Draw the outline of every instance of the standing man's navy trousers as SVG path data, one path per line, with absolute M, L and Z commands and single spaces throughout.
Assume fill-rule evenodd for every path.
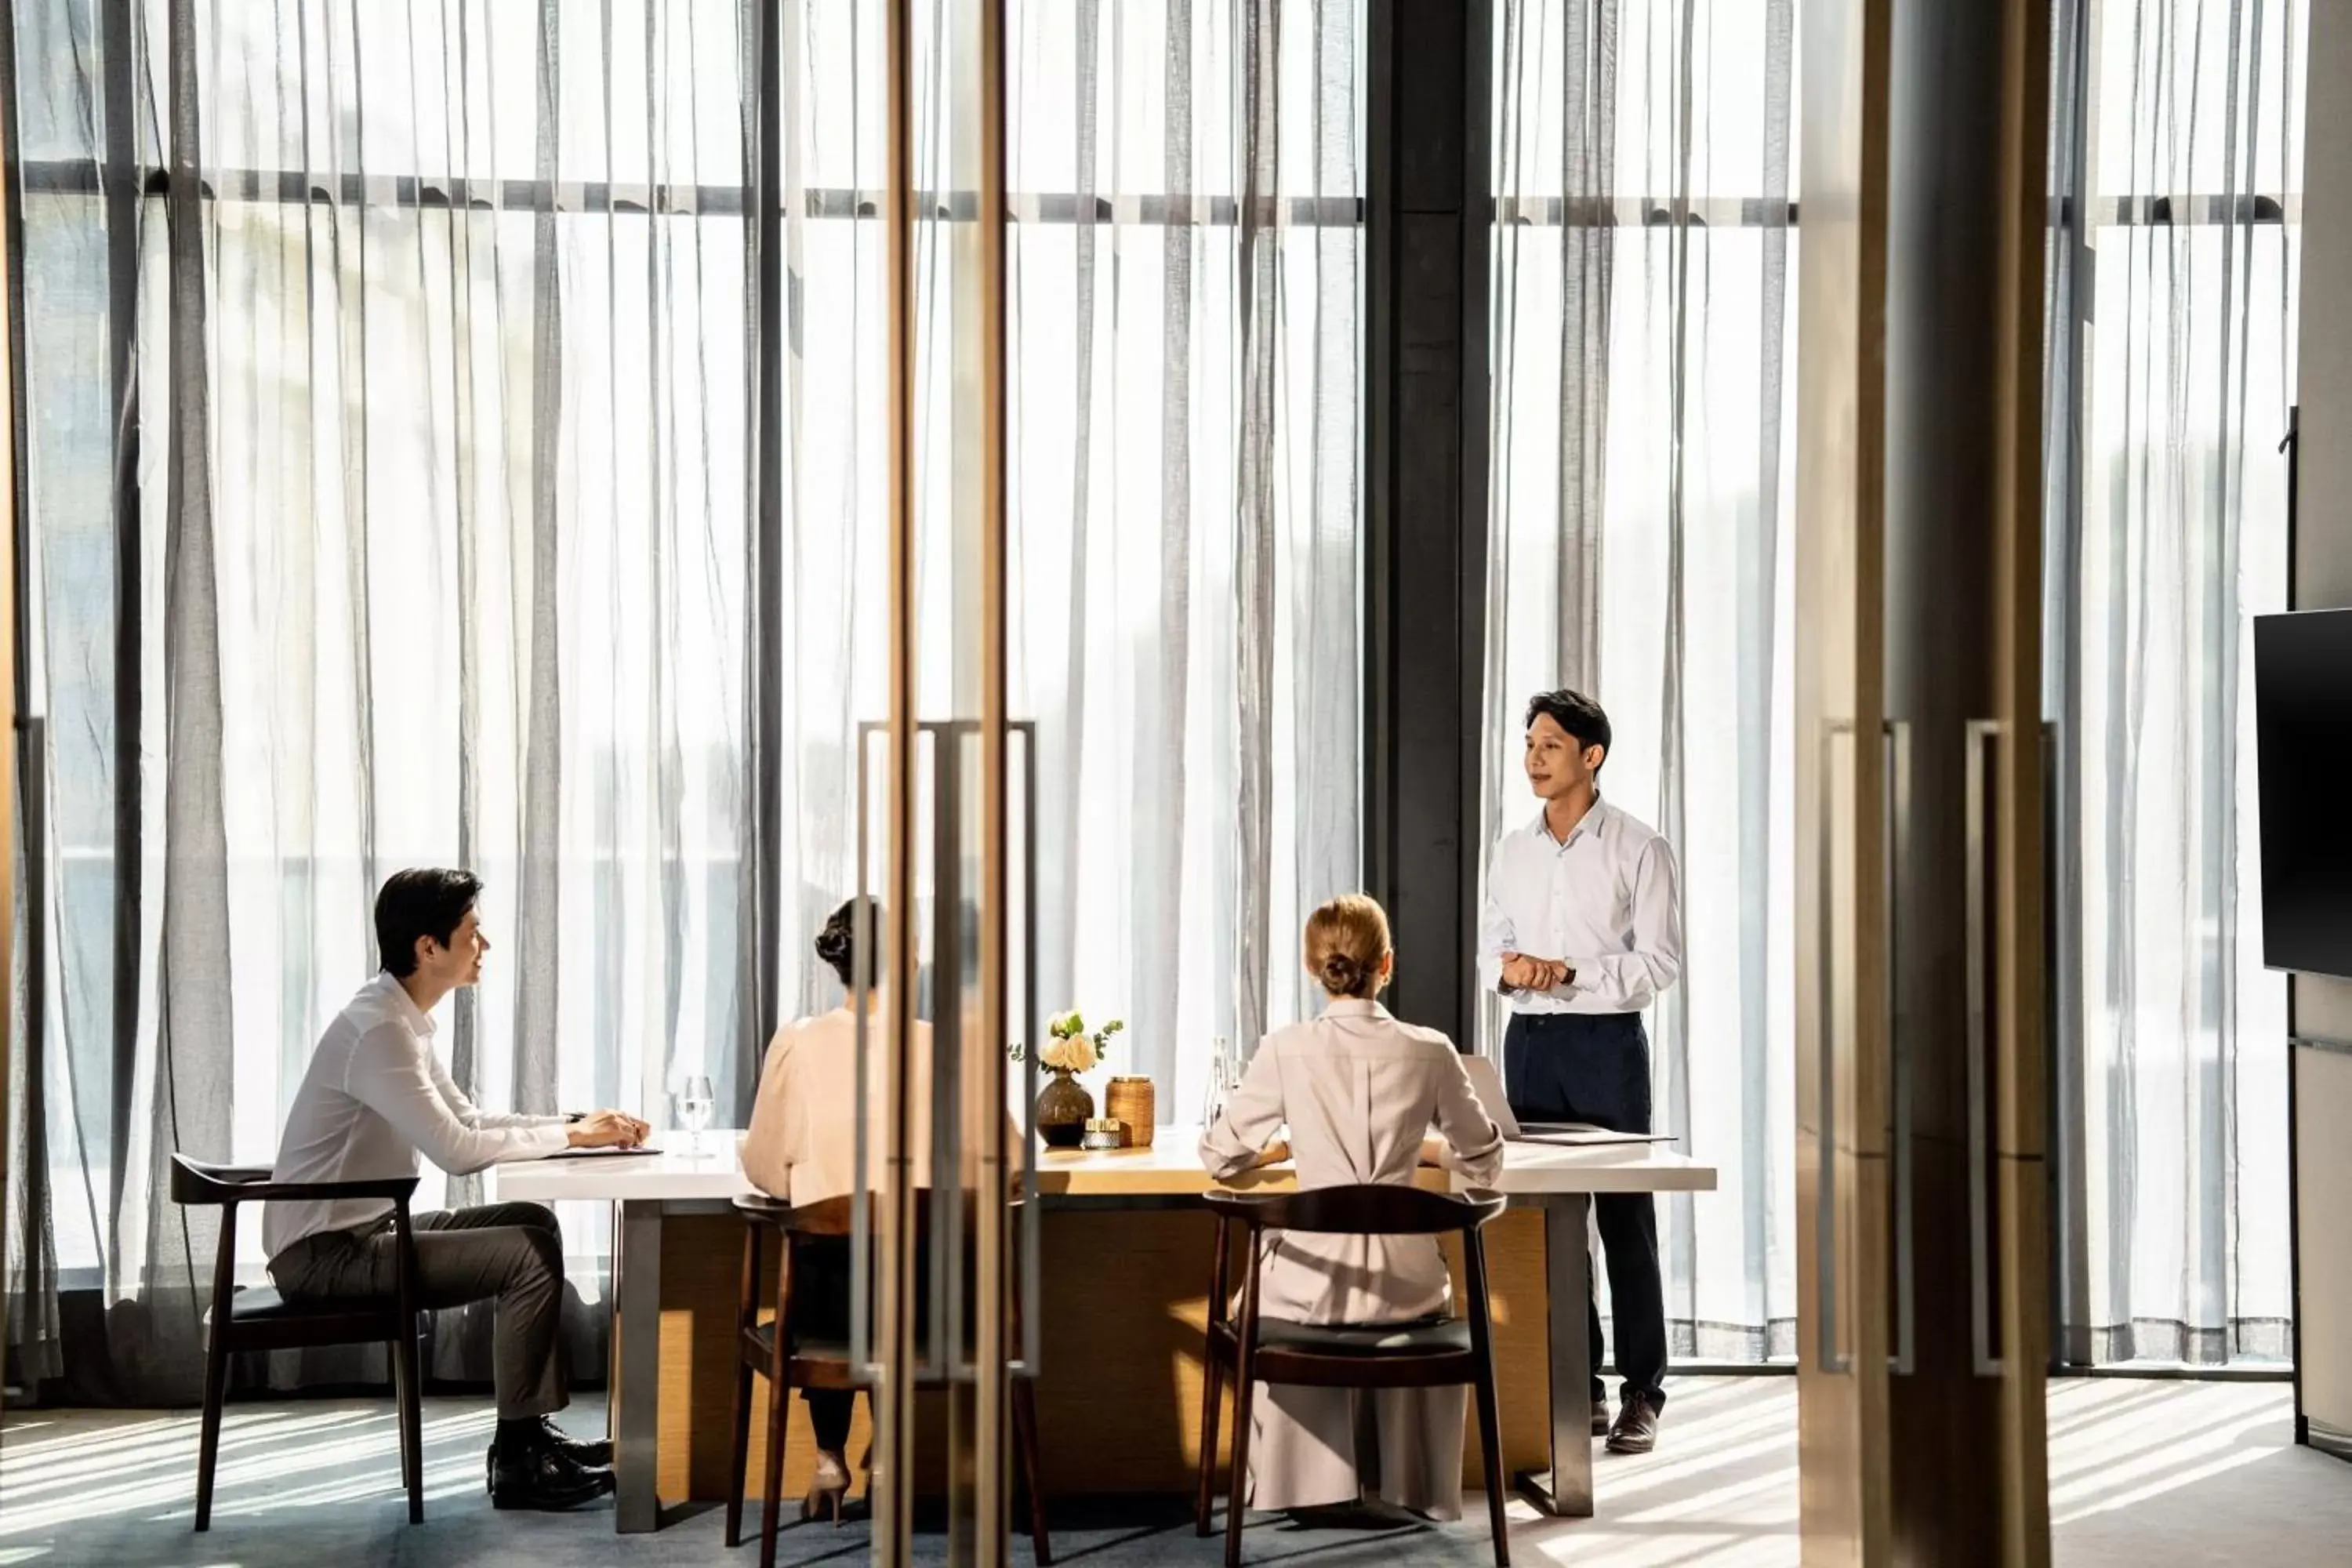
M 1651 1130 L 1651 1077 L 1646 1035 L 1640 1014 L 1514 1014 L 1505 1038 L 1505 1077 L 1513 1113 L 1523 1121 L 1578 1121 L 1622 1131 L 1646 1132 Z M 1648 1194 L 1597 1194 L 1591 1199 L 1612 1294 L 1616 1360 L 1624 1393 L 1642 1392 L 1656 1408 L 1663 1405 L 1667 1352 L 1654 1197 Z M 1601 1400 L 1602 1334 L 1597 1303 L 1588 1302 L 1593 1400 Z

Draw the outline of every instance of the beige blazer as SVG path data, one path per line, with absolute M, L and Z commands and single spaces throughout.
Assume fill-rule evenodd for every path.
M 845 1006 L 780 1027 L 766 1054 L 751 1124 L 741 1148 L 741 1167 L 755 1187 L 798 1206 L 852 1194 L 856 1188 L 857 1058 L 856 1013 Z M 909 1092 L 914 1182 L 919 1188 L 931 1186 L 932 1032 L 928 1022 L 913 1025 Z M 877 1014 L 868 1020 L 868 1105 L 878 1106 L 882 1091 L 886 1019 Z M 878 1191 L 886 1168 L 881 1137 L 868 1137 L 866 1189 Z M 1018 1124 L 1006 1118 L 1007 1158 L 1017 1173 L 1026 1155 Z M 967 1186 L 977 1170 L 977 1121 L 968 1119 L 963 1144 Z
M 856 1013 L 845 1006 L 779 1027 L 766 1054 L 751 1124 L 740 1152 L 744 1174 L 761 1191 L 798 1206 L 851 1194 L 856 1189 L 857 1061 Z M 928 1023 L 914 1024 L 913 1128 L 918 1185 L 929 1184 L 931 1039 Z M 877 1014 L 868 1019 L 868 1106 L 878 1105 L 884 1081 L 885 1022 Z M 877 1190 L 886 1172 L 882 1140 L 877 1134 L 868 1140 L 866 1185 Z
M 1444 1138 L 1452 1161 L 1476 1184 L 1495 1181 L 1503 1163 L 1503 1138 L 1477 1100 L 1458 1057 L 1444 1034 L 1399 1022 L 1371 1001 L 1339 1000 L 1315 1020 L 1278 1031 L 1263 1041 L 1219 1121 L 1204 1131 L 1199 1152 L 1209 1173 L 1223 1181 L 1248 1168 L 1285 1125 L 1300 1187 L 1410 1182 L 1432 1125 Z M 1257 1508 L 1286 1509 L 1352 1501 L 1365 1484 L 1376 1487 L 1388 1500 L 1443 1520 L 1460 1517 L 1465 1391 L 1462 1388 L 1352 1390 L 1268 1384 L 1254 1403 L 1249 1494 Z M 1261 1311 L 1271 1318 L 1328 1324 L 1407 1320 L 1450 1309 L 1450 1281 L 1439 1238 L 1433 1237 L 1345 1237 L 1271 1233 L 1261 1282 Z M 1379 1431 L 1377 1465 L 1357 1445 L 1368 1415 Z
M 1503 1137 L 1478 1100 L 1451 1042 L 1440 1032 L 1399 1022 L 1375 1001 L 1333 1000 L 1318 1018 L 1274 1032 L 1261 1044 L 1217 1123 L 1204 1130 L 1199 1152 L 1206 1170 L 1222 1181 L 1245 1171 L 1285 1126 L 1300 1188 L 1412 1181 L 1423 1142 L 1433 1124 L 1472 1184 L 1490 1184 L 1502 1170 Z M 1261 1311 L 1270 1317 L 1320 1324 L 1408 1320 L 1448 1308 L 1448 1277 L 1439 1240 L 1433 1237 L 1372 1237 L 1276 1235 L 1271 1236 L 1261 1286 Z

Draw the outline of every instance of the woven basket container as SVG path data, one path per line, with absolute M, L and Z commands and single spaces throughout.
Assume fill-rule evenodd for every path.
M 1105 1094 L 1105 1114 L 1124 1123 L 1122 1146 L 1142 1148 L 1151 1146 L 1156 1121 L 1155 1086 L 1150 1076 L 1111 1077 Z

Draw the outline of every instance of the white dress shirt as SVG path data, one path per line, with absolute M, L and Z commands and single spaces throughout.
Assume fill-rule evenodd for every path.
M 541 1157 L 567 1148 L 566 1117 L 482 1112 L 461 1091 L 431 1049 L 435 1024 L 388 971 L 366 984 L 326 1028 L 294 1100 L 273 1171 L 274 1182 L 297 1183 L 370 1180 L 416 1174 L 419 1152 L 450 1173 L 467 1174 L 499 1162 Z M 267 1204 L 263 1228 L 265 1247 L 271 1258 L 307 1235 L 366 1226 L 390 1212 L 392 1205 L 377 1199 Z
M 1481 921 L 1480 968 L 1482 984 L 1501 993 L 1517 1013 L 1613 1014 L 1642 1011 L 1677 980 L 1682 962 L 1682 931 L 1676 868 L 1671 847 L 1658 832 L 1598 796 L 1563 842 L 1553 838 L 1540 810 L 1531 824 L 1506 834 L 1490 865 Z M 1506 988 L 1501 982 L 1502 955 L 1507 952 L 1566 962 L 1574 973 L 1569 984 L 1549 992 Z

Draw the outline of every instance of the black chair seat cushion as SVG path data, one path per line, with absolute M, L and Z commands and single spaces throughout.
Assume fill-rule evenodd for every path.
M 232 1321 L 240 1322 L 285 1318 L 297 1315 L 312 1315 L 291 1307 L 274 1286 L 239 1289 L 230 1299 L 229 1314 Z
M 1468 1353 L 1472 1348 L 1470 1326 L 1466 1319 L 1454 1318 L 1375 1325 L 1315 1325 L 1261 1317 L 1258 1323 L 1260 1349 L 1311 1354 L 1369 1356 L 1418 1354 Z
M 231 1297 L 228 1317 L 235 1324 L 294 1323 L 314 1320 L 362 1318 L 397 1311 L 396 1301 L 391 1299 L 358 1298 L 289 1302 L 274 1286 L 242 1289 Z

